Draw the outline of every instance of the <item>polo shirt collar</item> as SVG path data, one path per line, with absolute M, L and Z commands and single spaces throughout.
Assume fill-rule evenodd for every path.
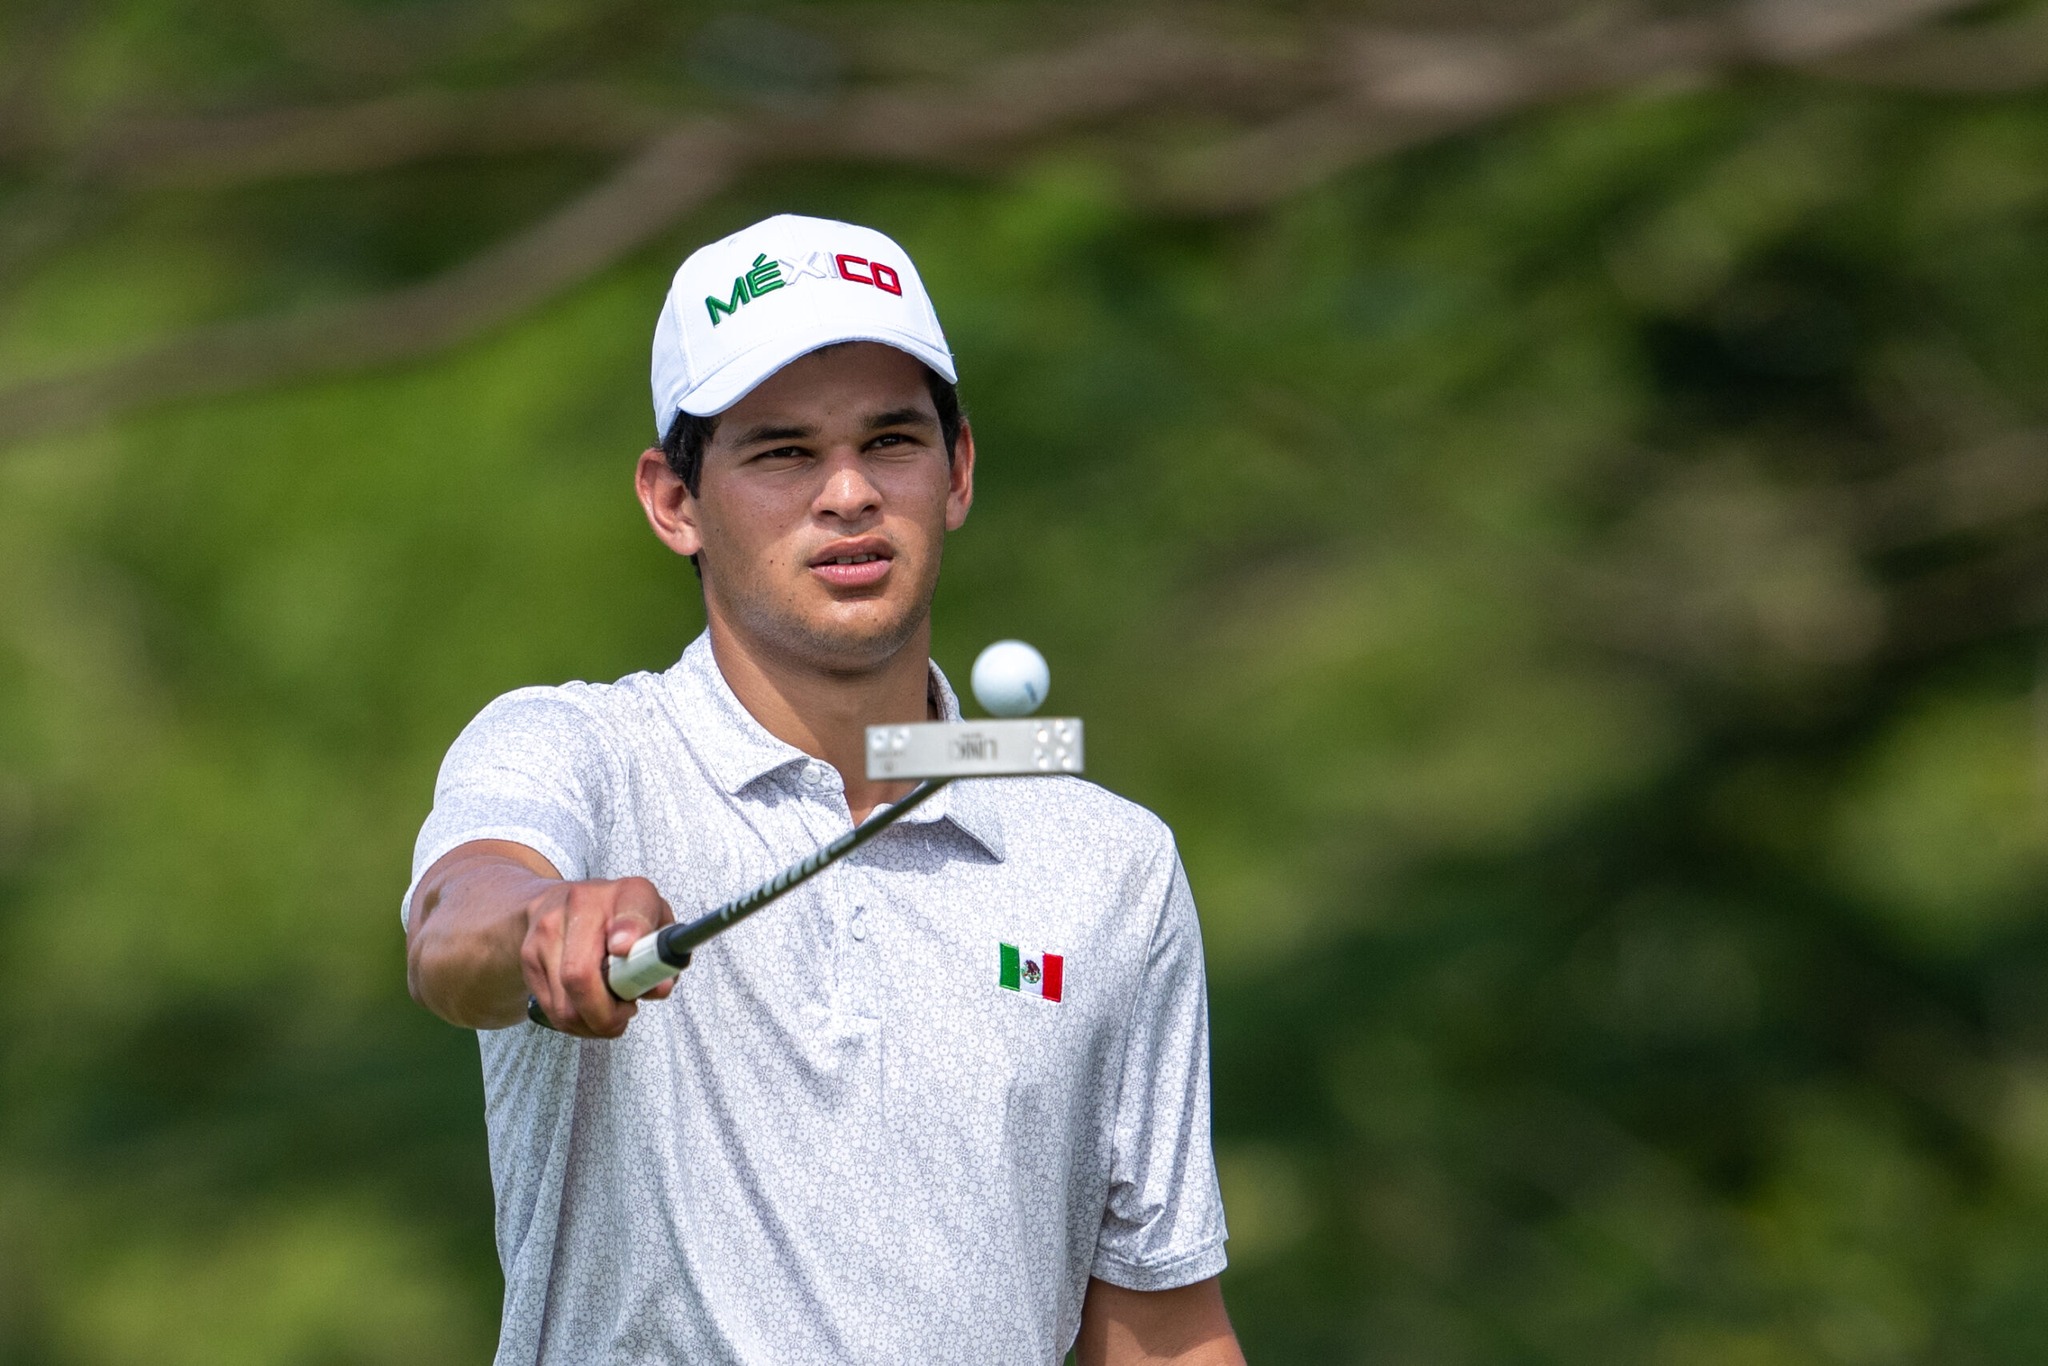
M 811 756 L 768 732 L 732 691 L 717 663 L 707 628 L 688 647 L 666 676 L 678 699 L 692 747 L 717 785 L 735 798 L 750 785 L 783 770 L 810 762 Z M 981 798 L 979 781 L 954 781 L 901 820 L 906 825 L 948 821 L 1000 862 L 1005 856 L 999 821 L 992 805 Z M 958 721 L 962 717 L 958 697 L 935 662 L 929 664 L 931 686 L 943 721 Z

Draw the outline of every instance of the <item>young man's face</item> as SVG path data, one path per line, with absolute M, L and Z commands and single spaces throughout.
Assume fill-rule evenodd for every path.
M 855 671 L 874 667 L 922 636 L 940 565 L 944 534 L 962 525 L 972 499 L 972 436 L 963 431 L 950 464 L 922 365 L 903 352 L 877 343 L 851 343 L 807 355 L 782 369 L 721 416 L 704 456 L 698 495 L 679 495 L 674 549 L 699 556 L 709 610 L 751 645 L 812 668 Z

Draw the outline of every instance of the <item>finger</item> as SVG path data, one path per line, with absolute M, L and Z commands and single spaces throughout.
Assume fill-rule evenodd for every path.
M 526 1017 L 535 1023 L 559 1030 L 557 1007 L 552 1002 L 553 994 L 543 974 L 537 984 L 533 976 L 526 980 L 527 992 Z
M 536 908 L 521 945 L 520 954 L 522 977 L 529 993 L 538 1002 L 551 1021 L 559 1022 L 563 1019 L 566 1000 L 561 994 L 557 969 L 560 947 L 560 908 L 541 906 Z
M 541 1005 L 542 1011 L 558 1031 L 580 1037 L 611 1037 L 624 1029 L 624 1022 L 606 1018 L 595 1023 L 583 1017 L 583 1007 L 571 989 L 570 924 L 586 920 L 590 907 L 576 907 L 576 888 L 565 888 L 562 894 L 539 909 L 522 946 L 522 969 L 529 991 Z M 608 992 L 603 995 L 607 1005 L 612 1004 Z M 580 908 L 585 914 L 571 915 Z
M 672 911 L 653 884 L 644 878 L 628 878 L 613 884 L 615 891 L 613 917 L 607 928 L 606 947 L 613 957 L 624 957 L 648 935 L 673 921 Z
M 659 933 L 634 937 L 635 921 L 628 919 L 613 920 L 607 945 L 611 955 L 608 982 L 615 995 L 639 999 L 654 995 L 667 995 L 660 981 L 653 987 L 642 985 L 652 976 L 661 977 L 663 982 L 671 980 L 675 969 L 664 967 L 654 960 L 659 951 Z M 630 961 L 634 969 L 622 978 L 617 971 Z M 633 981 L 633 988 L 622 988 L 621 981 Z
M 607 987 L 602 970 L 607 953 L 606 931 L 613 918 L 615 895 L 613 887 L 584 885 L 573 890 L 564 928 L 560 965 L 560 978 L 570 1006 L 584 1031 L 595 1037 L 615 1037 L 623 1031 L 633 1012 L 631 1005 L 619 1002 Z
M 673 916 L 666 902 L 650 883 L 639 878 L 619 884 L 619 894 L 610 931 L 611 937 L 616 938 L 623 934 L 629 949 L 632 943 L 672 922 Z

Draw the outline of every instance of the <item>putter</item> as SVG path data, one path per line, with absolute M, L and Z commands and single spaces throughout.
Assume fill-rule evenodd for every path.
M 693 950 L 813 877 L 922 804 L 953 779 L 973 777 L 1020 777 L 1083 773 L 1083 723 L 1077 718 L 1027 718 L 960 722 L 939 722 L 867 727 L 867 775 L 870 780 L 915 780 L 918 784 L 900 801 L 876 811 L 865 821 L 752 890 L 691 921 L 674 923 L 640 938 L 624 956 L 608 958 L 604 972 L 610 994 L 622 1001 L 636 999 L 688 967 Z M 536 998 L 529 997 L 527 1016 L 538 1026 L 554 1028 Z

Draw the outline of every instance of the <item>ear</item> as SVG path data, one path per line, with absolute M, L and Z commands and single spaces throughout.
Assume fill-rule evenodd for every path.
M 975 449 L 971 424 L 963 417 L 949 469 L 949 488 L 946 507 L 946 527 L 948 531 L 958 530 L 965 522 L 973 500 L 973 478 L 975 459 Z
M 635 474 L 636 492 L 650 525 L 661 542 L 678 555 L 690 556 L 701 552 L 702 542 L 697 519 L 697 502 L 682 481 L 669 466 L 662 450 L 649 447 L 639 458 Z

